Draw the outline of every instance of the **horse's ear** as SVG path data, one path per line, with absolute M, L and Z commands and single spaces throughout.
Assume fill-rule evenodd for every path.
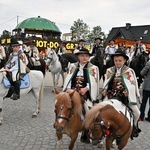
M 70 97 L 72 97 L 75 91 L 74 89 L 70 94 L 69 92 Z
M 55 94 L 59 94 L 61 92 L 56 88 L 54 88 L 54 92 Z

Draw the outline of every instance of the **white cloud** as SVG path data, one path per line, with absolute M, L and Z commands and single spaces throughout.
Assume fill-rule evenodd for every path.
M 73 22 L 80 18 L 81 19 L 90 26 L 90 30 L 95 26 L 100 25 L 103 31 L 107 33 L 113 27 L 125 26 L 125 23 L 130 23 L 133 25 L 145 25 L 149 24 L 150 12 L 149 6 L 150 2 L 149 0 L 120 0 L 94 0 L 90 1 L 84 0 L 75 0 L 77 1 L 69 0 L 29 0 L 31 1 L 17 0 L 14 1 L 10 0 L 0 0 L 0 35 L 5 29 L 10 31 L 16 27 L 17 23 L 17 16 L 19 16 L 19 22 L 20 22 L 27 18 L 40 16 L 48 19 L 56 23 L 62 32 L 69 32 L 72 24 L 73 26 Z

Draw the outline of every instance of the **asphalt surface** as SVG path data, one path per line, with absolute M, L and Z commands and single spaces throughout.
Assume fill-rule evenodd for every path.
M 3 117 L 4 115 L 2 127 L 1 125 L 0 128 L 0 150 L 55 150 L 56 148 L 56 142 L 55 129 L 53 128 L 54 118 L 55 117 L 54 110 L 54 98 L 55 94 L 51 93 L 52 89 L 52 85 L 49 74 L 47 75 L 45 79 L 44 95 L 43 104 L 41 112 L 38 116 L 37 118 L 32 118 L 32 114 L 34 109 L 35 103 L 35 101 L 31 93 L 22 96 L 20 100 L 14 101 L 10 99 L 8 99 L 4 100 L 3 107 Z M 128 143 L 124 150 L 149 150 L 150 148 L 150 122 L 145 121 L 141 121 L 139 125 L 142 131 L 138 138 L 134 138 L 134 140 L 129 139 Z M 80 142 L 80 133 L 76 142 L 74 149 L 77 150 L 98 150 L 97 146 L 93 146 L 90 144 L 85 144 Z M 67 135 L 64 135 L 63 139 L 63 143 L 61 149 L 64 150 L 68 149 L 68 147 L 70 139 Z M 104 147 L 100 149 L 105 149 L 105 145 Z M 117 148 L 113 148 L 111 149 L 115 149 Z M 61 90 L 60 86 L 59 89 Z

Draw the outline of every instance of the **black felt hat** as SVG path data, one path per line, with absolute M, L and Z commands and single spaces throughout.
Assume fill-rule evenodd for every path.
M 97 37 L 96 36 L 95 41 L 98 40 L 98 39 L 102 41 L 103 39 L 101 37 Z
M 84 54 L 89 54 L 87 55 L 92 56 L 92 54 L 88 52 L 90 51 L 85 48 L 82 48 L 82 49 L 75 53 L 75 55 Z
M 80 39 L 79 42 L 87 42 L 83 39 Z
M 17 41 L 13 41 L 11 44 L 12 47 L 16 46 L 20 46 L 21 44 Z
M 37 42 L 34 41 L 30 42 L 30 45 L 36 45 L 36 43 Z
M 122 56 L 127 60 L 130 58 L 125 54 L 126 53 L 119 49 L 114 53 L 116 54 L 112 54 L 111 57 L 113 60 L 114 56 Z

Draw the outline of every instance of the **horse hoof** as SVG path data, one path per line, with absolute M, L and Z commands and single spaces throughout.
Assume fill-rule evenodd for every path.
M 37 116 L 37 114 L 35 112 L 32 116 L 32 118 L 36 118 Z

